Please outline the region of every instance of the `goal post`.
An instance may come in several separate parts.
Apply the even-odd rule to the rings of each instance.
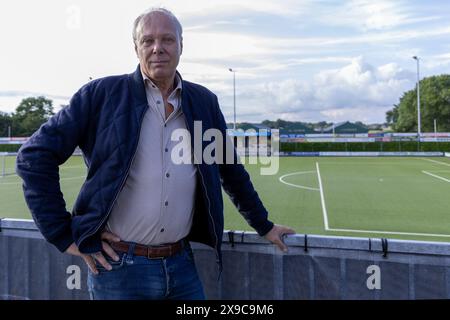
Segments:
[[[11,152],[0,152],[0,178],[6,177],[15,174],[15,162],[17,155],[17,153]]]

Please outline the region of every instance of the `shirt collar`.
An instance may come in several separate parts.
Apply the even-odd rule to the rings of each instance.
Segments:
[[[176,86],[174,89],[170,94],[171,94],[174,92],[181,92],[182,88],[182,81],[180,76],[177,71],[175,75],[175,80]],[[153,88],[157,88],[157,87],[149,77],[148,77],[141,71],[142,76],[144,80],[144,84],[147,86],[148,85],[152,87]]]

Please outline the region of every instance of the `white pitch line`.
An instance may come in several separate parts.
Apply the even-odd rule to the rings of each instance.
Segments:
[[[293,184],[285,181],[283,179],[288,176],[305,174],[310,173],[315,173],[315,171],[300,171],[298,172],[297,172],[286,174],[280,177],[279,176],[279,181],[287,185],[292,186],[298,188],[315,191],[319,191],[319,189],[305,186]]]
[[[433,174],[429,172],[422,170],[423,173],[439,179],[447,182],[450,182],[450,180],[445,178],[438,175]]]
[[[450,165],[449,163],[441,162],[436,160],[428,159],[421,159],[423,160],[439,164],[447,166],[450,166]]]
[[[318,162],[316,162],[316,166],[319,184],[319,188],[321,199],[322,207],[324,222],[325,230],[328,231],[329,229],[327,213],[325,202],[324,195],[321,178],[319,166]]]
[[[450,235],[446,234],[442,234],[422,233],[414,233],[404,232],[388,231],[368,230],[347,229],[343,229],[331,228],[332,229],[328,229],[328,231],[347,232],[362,233],[376,233],[383,234],[404,235],[418,236],[431,237],[450,237]]]

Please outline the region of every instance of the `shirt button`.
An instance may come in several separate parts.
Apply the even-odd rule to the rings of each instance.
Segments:
[[[165,206],[168,206],[168,201],[165,201],[164,205],[165,203]]]
[[[166,173],[166,177],[169,178],[170,176],[170,174],[168,173]]]
[[[164,232],[165,230],[163,227],[160,231],[160,232]]]
[[[165,148],[165,152],[168,152],[168,148]]]
[[[157,104],[161,104],[161,101],[157,100],[156,102]]]

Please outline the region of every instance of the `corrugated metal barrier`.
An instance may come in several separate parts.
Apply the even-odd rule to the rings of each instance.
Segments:
[[[396,299],[438,299],[450,297],[450,243],[445,243],[359,238],[305,235],[299,234],[287,237],[285,242],[289,245],[289,253],[283,253],[253,232],[225,232],[223,245],[224,269],[220,280],[213,250],[198,243],[192,243],[196,262],[208,299]],[[0,221],[0,299],[89,299],[86,285],[87,269],[82,259],[61,253],[42,238],[33,221],[4,219]]]

